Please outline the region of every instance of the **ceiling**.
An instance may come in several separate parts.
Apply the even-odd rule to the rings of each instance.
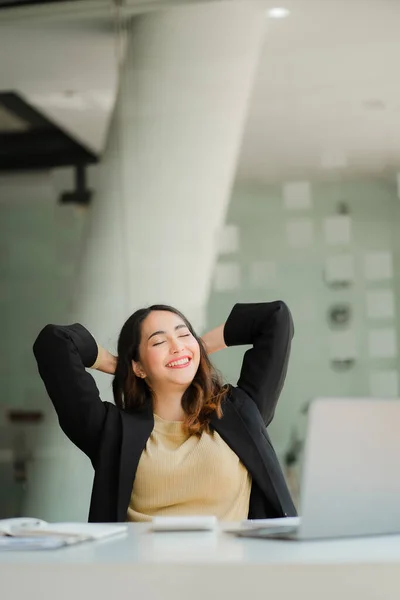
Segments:
[[[400,169],[400,80],[398,73],[400,62],[400,0],[281,0],[279,4],[292,11],[287,18],[279,20],[267,19],[265,44],[253,95],[243,143],[238,175],[240,179],[264,182],[280,181],[287,179],[352,177],[373,174],[387,174]]]
[[[25,120],[19,117],[2,105],[0,103],[0,132],[17,132],[26,131],[31,128],[30,124]]]
[[[113,16],[110,11],[108,2],[73,2],[5,10],[0,11],[0,55],[9,57],[6,61],[0,61],[0,91],[14,91],[19,93],[30,103],[90,149],[100,153],[104,146],[109,119],[115,99],[117,84],[117,51],[113,25]]]
[[[86,146],[79,143],[74,136],[70,135],[44,114],[34,108],[19,95],[12,92],[0,92],[0,172],[6,172],[36,169],[40,170],[61,167],[78,166],[82,169],[83,165],[96,164],[98,160],[98,154],[88,151]]]
[[[266,183],[288,179],[354,176],[360,174],[383,174],[400,169],[400,82],[397,73],[400,62],[400,0],[266,0],[266,6],[286,6],[291,14],[285,19],[265,19],[266,38],[248,118],[238,170],[238,179]],[[114,8],[108,0],[84,0],[0,11],[0,55],[9,57],[0,63],[0,91],[17,91],[91,150],[100,153],[104,147],[110,115],[115,101],[118,79],[118,57],[123,54],[123,38],[116,36],[117,11],[124,16],[174,4],[173,0],[129,0],[123,10]],[[0,121],[10,127],[17,127],[6,114],[0,114]]]
[[[0,91],[12,91],[20,94],[37,109],[63,128],[91,151],[101,153],[105,144],[109,121],[116,97],[118,78],[118,66],[124,54],[124,43],[123,28],[126,20],[137,14],[177,4],[188,4],[213,0],[128,0],[118,3],[113,0],[74,0],[65,2],[50,0],[29,0],[35,5],[0,10],[0,56],[7,56],[7,61],[0,61]]]

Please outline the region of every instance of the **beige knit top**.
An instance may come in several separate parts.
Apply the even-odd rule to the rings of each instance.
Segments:
[[[251,486],[251,476],[238,457],[215,431],[210,434],[204,432],[199,436],[185,434],[181,421],[167,421],[154,414],[155,425],[139,461],[127,516],[128,521],[150,521],[153,516],[214,515],[220,520],[233,521],[247,519]]]

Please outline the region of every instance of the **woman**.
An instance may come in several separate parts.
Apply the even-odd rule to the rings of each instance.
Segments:
[[[117,359],[99,345],[82,325],[61,326],[47,325],[40,333],[34,345],[34,352],[41,376],[58,415],[62,430],[91,460],[95,472],[89,516],[90,522],[145,521],[157,516],[214,514],[221,520],[239,520],[293,516],[296,512],[266,428],[272,419],[286,373],[293,329],[290,312],[282,301],[268,303],[235,304],[225,324],[198,338],[189,323],[179,311],[167,306],[159,305],[136,311],[124,324],[119,337]],[[207,355],[230,345],[253,345],[245,354],[237,387],[223,386]],[[89,367],[114,375],[113,386],[115,405],[101,400],[93,378],[87,371]]]

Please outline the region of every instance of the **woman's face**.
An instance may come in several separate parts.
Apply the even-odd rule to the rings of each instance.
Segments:
[[[140,361],[133,363],[134,372],[138,377],[146,378],[152,389],[158,389],[164,385],[173,384],[184,389],[190,385],[197,371],[200,360],[200,349],[199,344],[182,319],[174,313],[167,311],[152,311],[142,323],[141,332],[141,340],[139,348]]]

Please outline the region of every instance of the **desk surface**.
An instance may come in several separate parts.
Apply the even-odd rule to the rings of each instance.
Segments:
[[[291,600],[298,598],[309,600],[334,600],[350,598],[368,600],[398,600],[400,585],[400,535],[393,536],[312,542],[294,542],[237,538],[223,531],[191,533],[151,533],[147,524],[129,524],[127,536],[94,543],[87,543],[52,551],[22,552],[0,552],[0,570],[1,592],[5,599],[25,600],[33,595],[43,600],[72,600],[79,598],[102,600],[124,600],[131,595],[146,600],[201,600],[220,597],[232,600],[267,597],[273,600]]]
[[[211,564],[256,565],[302,565],[397,564],[400,572],[400,535],[379,537],[301,542],[296,541],[264,540],[240,538],[225,532],[221,529],[215,532],[184,532],[178,533],[150,532],[148,524],[128,524],[128,535],[97,542],[86,543],[51,551],[23,552],[19,551],[0,551],[0,566],[13,564],[58,565],[86,564],[95,565],[147,565],[175,563],[197,565]]]

